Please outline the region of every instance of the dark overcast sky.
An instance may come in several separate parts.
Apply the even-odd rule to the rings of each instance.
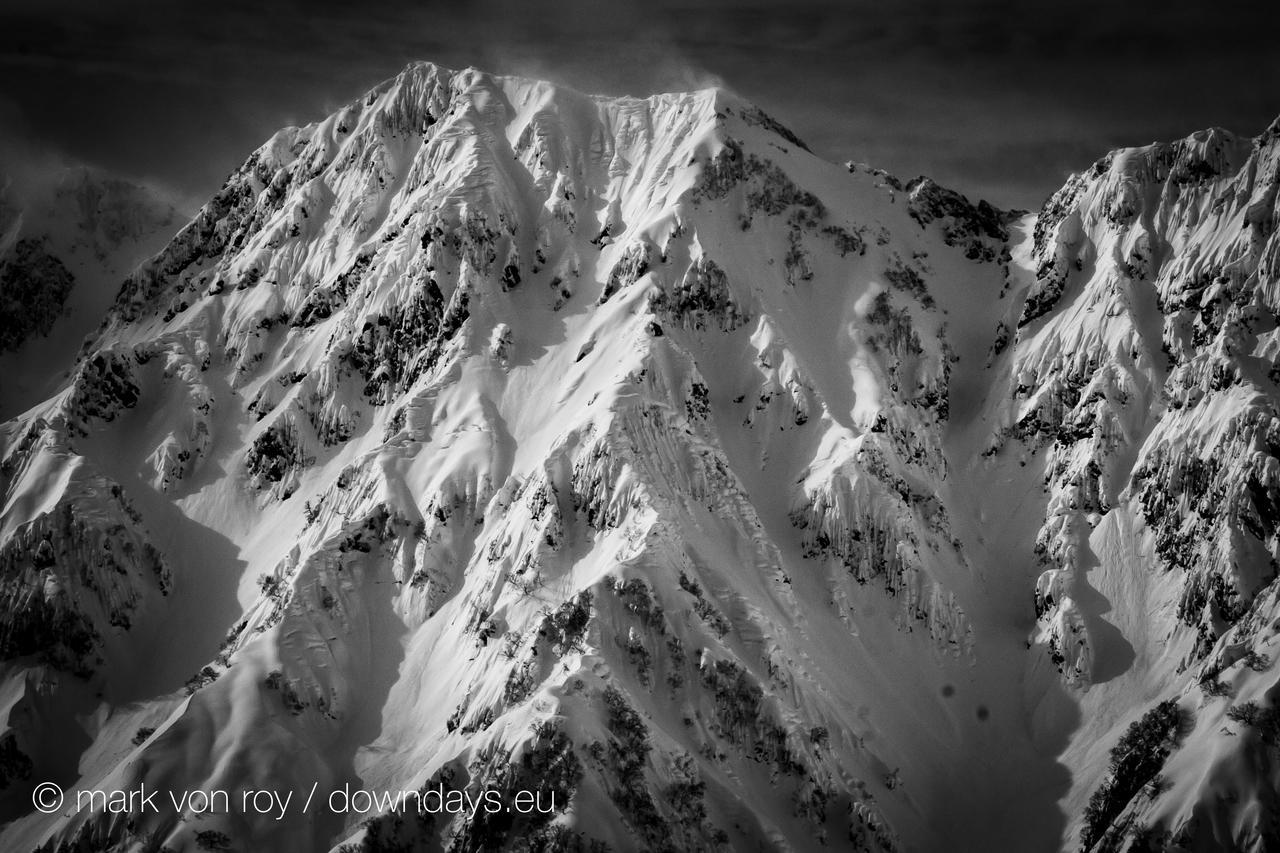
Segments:
[[[637,94],[722,83],[766,108],[830,160],[860,160],[909,178],[919,173],[1005,206],[1036,207],[1070,170],[1083,168],[1110,148],[1172,138],[1212,124],[1256,135],[1280,112],[1280,53],[1273,2],[1124,2],[1096,0],[790,0],[773,3],[579,0],[391,3],[362,2],[202,3],[81,0],[4,0],[0,5],[0,130],[106,167],[168,183],[189,197],[203,199],[275,128],[318,119],[415,59],[544,77],[588,91]]]

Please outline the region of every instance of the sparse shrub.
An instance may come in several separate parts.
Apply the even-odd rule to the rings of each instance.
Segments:
[[[561,604],[559,608],[545,615],[539,628],[539,635],[545,638],[562,654],[583,650],[583,641],[591,616],[592,596],[590,590],[584,590],[572,599]]]
[[[518,704],[528,698],[538,683],[533,668],[533,660],[526,660],[520,665],[512,669],[504,687],[503,702],[509,706]]]
[[[509,630],[503,634],[503,640],[500,652],[501,656],[506,660],[512,660],[516,657],[523,642],[523,636],[521,632],[514,630]]]
[[[302,453],[295,434],[291,428],[270,426],[255,438],[246,457],[246,468],[261,483],[275,484],[284,480],[292,468],[300,465],[302,461]]]
[[[1255,672],[1260,672],[1269,668],[1271,664],[1270,656],[1251,650],[1246,653],[1243,659],[1244,665]]]
[[[214,681],[219,677],[220,673],[211,666],[207,665],[186,682],[185,688],[188,694],[193,694],[201,688]]]
[[[679,583],[682,589],[694,596],[694,610],[697,615],[714,630],[719,637],[725,636],[729,631],[731,627],[728,621],[704,596],[701,588],[697,581],[690,578],[682,571],[679,577]]]
[[[652,655],[637,632],[633,628],[624,642],[623,645],[627,652],[629,660],[636,669],[640,682],[646,686],[650,684],[650,673],[652,666]]]
[[[1184,715],[1175,700],[1167,700],[1155,706],[1131,725],[1110,752],[1109,775],[1092,795],[1084,813],[1084,826],[1081,831],[1081,845],[1087,851],[1100,841],[1117,816],[1140,789],[1155,779],[1176,744]]]
[[[639,836],[652,851],[674,851],[670,829],[659,813],[644,778],[644,769],[651,751],[648,731],[640,715],[631,707],[622,693],[610,684],[603,693],[606,710],[606,725],[611,735],[607,753],[609,765],[618,778],[619,784],[610,790],[610,796]]]
[[[280,693],[285,708],[293,715],[297,715],[307,708],[309,703],[304,700],[293,685],[280,670],[272,670],[264,681],[265,686]]]
[[[214,830],[205,830],[196,833],[195,838],[196,845],[199,849],[207,851],[231,851],[231,839],[224,833]]]
[[[1230,719],[1247,727],[1257,730],[1262,740],[1269,745],[1280,745],[1280,711],[1273,707],[1263,707],[1253,700],[1229,707],[1225,715]]]
[[[1200,689],[1206,696],[1215,698],[1227,696],[1231,695],[1232,691],[1230,686],[1213,675],[1206,675],[1197,682]]]

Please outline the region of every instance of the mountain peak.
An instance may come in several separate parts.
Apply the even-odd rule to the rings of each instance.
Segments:
[[[171,243],[134,273],[59,394],[5,429],[12,525],[24,538],[131,554],[110,594],[94,568],[50,568],[66,593],[28,595],[35,623],[73,620],[82,629],[55,662],[107,680],[152,631],[187,630],[172,619],[202,605],[187,568],[206,554],[190,551],[155,512],[172,500],[192,507],[193,525],[263,543],[219,589],[233,600],[173,659],[202,674],[188,683],[195,704],[230,702],[251,727],[229,737],[239,755],[275,705],[257,698],[268,681],[328,722],[289,733],[291,748],[328,763],[314,748],[376,688],[405,750],[395,762],[370,761],[377,747],[353,744],[339,761],[382,783],[413,785],[467,761],[472,735],[573,768],[599,761],[590,743],[609,736],[656,755],[651,769],[628,763],[565,783],[604,808],[600,834],[674,835],[685,850],[723,847],[748,795],[757,815],[740,840],[779,834],[799,846],[828,831],[870,850],[891,850],[914,805],[878,799],[891,759],[865,747],[852,697],[824,693],[823,677],[787,675],[777,661],[805,658],[827,673],[854,666],[880,679],[873,645],[853,644],[857,588],[876,589],[875,631],[903,636],[911,660],[945,660],[945,672],[962,672],[976,653],[965,606],[949,584],[961,567],[946,512],[930,491],[946,469],[942,446],[954,359],[949,328],[978,340],[958,309],[973,295],[996,293],[1007,233],[931,183],[906,193],[874,174],[822,162],[768,115],[723,90],[603,99],[538,81],[416,64],[318,123],[282,130],[253,154]],[[660,791],[719,778],[704,804],[667,804]],[[424,703],[419,676],[369,678],[399,656],[443,692]],[[93,526],[63,529],[45,516],[93,506]],[[176,729],[200,730],[211,717],[174,710]],[[87,473],[53,494],[40,484],[79,467]],[[608,793],[644,784],[648,806]],[[356,649],[330,657],[318,631]],[[784,775],[786,803],[761,794]],[[932,699],[927,712],[942,730],[949,713]],[[168,671],[137,692],[176,687]],[[120,530],[133,495],[147,506]],[[903,720],[887,714],[882,725],[904,736]],[[394,634],[422,638],[411,653]],[[58,832],[97,832],[90,821]],[[735,769],[720,780],[720,753]],[[916,757],[918,772],[942,759]]]
[[[5,849],[207,847],[292,851],[558,849],[1029,850],[1117,847],[1133,814],[1199,849],[1245,848],[1254,804],[1275,788],[1276,770],[1255,760],[1269,723],[1280,528],[1277,152],[1212,129],[1176,142],[1119,150],[1068,182],[1037,214],[1020,218],[920,178],[907,183],[872,167],[825,163],[766,113],[720,89],[609,99],[534,80],[415,63],[318,123],[282,129],[249,156],[187,226],[125,280],[109,318],[45,400],[0,427],[0,692],[12,706],[0,756],[18,780],[2,802],[27,811],[34,780],[60,774],[82,789],[158,788],[344,792],[529,792],[552,805],[543,813],[229,815],[33,813],[0,829]]]

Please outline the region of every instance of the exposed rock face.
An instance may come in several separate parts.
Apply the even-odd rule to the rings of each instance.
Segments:
[[[9,254],[0,260],[0,351],[15,349],[34,334],[47,335],[61,312],[72,287],[74,277],[61,261],[48,253],[38,241],[26,239],[17,240]]]
[[[982,200],[976,207],[960,194],[940,186],[928,178],[920,177],[910,183],[904,188],[908,195],[908,206],[912,217],[923,226],[936,222],[940,223],[947,245],[963,247],[967,258],[990,261],[1005,252],[1004,260],[1008,260],[1006,244],[1009,238],[1007,216]]]
[[[610,101],[531,81],[417,64],[321,122],[276,133],[159,253],[134,270],[56,396],[3,426],[0,655],[17,709],[73,700],[113,721],[84,738],[79,785],[401,791],[529,791],[553,804],[539,813],[209,815],[35,815],[4,828],[4,843],[114,847],[227,843],[278,850],[497,849],[947,849],[1052,849],[1077,843],[1058,802],[1080,815],[1093,787],[1110,777],[1089,841],[1130,813],[1159,816],[1171,832],[1192,824],[1211,792],[1184,774],[1182,806],[1137,793],[1211,735],[1175,731],[1188,697],[1167,706],[1147,760],[1108,769],[1087,751],[1212,668],[1220,678],[1269,625],[1277,518],[1267,348],[1270,236],[1226,239],[1241,222],[1270,222],[1253,200],[1274,177],[1269,140],[1250,148],[1222,136],[1118,155],[1058,193],[1032,225],[923,180],[824,163],[761,111],[717,90]],[[1119,530],[1140,530],[1152,547],[1109,563],[1150,581],[1114,607],[1146,615],[1181,657],[1137,688],[1116,673],[1089,589],[1091,537],[1118,549]],[[53,728],[11,711],[0,759],[16,803],[49,766],[30,746]],[[122,669],[156,633],[200,660],[176,678],[158,654],[155,675],[117,687]],[[1055,709],[1107,702],[1086,726]],[[32,675],[59,671],[69,679],[48,698]],[[1045,483],[1019,505],[1019,471]],[[992,530],[992,513],[1020,520]]]

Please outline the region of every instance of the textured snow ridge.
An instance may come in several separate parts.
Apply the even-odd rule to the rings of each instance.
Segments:
[[[921,178],[906,184],[874,168],[823,163],[769,116],[721,90],[605,100],[535,81],[416,64],[316,125],[280,130],[167,244],[128,275],[102,325],[45,400],[1,427],[0,592],[4,597],[0,803],[5,848],[181,849],[209,844],[268,850],[810,850],[1073,849],[1109,826],[1242,844],[1261,831],[1271,764],[1256,764],[1231,805],[1195,762],[1228,773],[1270,729],[1225,742],[1229,702],[1256,700],[1265,711],[1277,525],[1271,351],[1276,146],[1211,132],[1174,145],[1118,153],[1068,184],[1038,216],[1019,221]],[[30,786],[52,777],[75,789],[308,789],[536,791],[550,814],[180,814],[32,813]],[[1105,760],[1129,723],[1154,706],[1147,740],[1172,784],[1160,791]]]

